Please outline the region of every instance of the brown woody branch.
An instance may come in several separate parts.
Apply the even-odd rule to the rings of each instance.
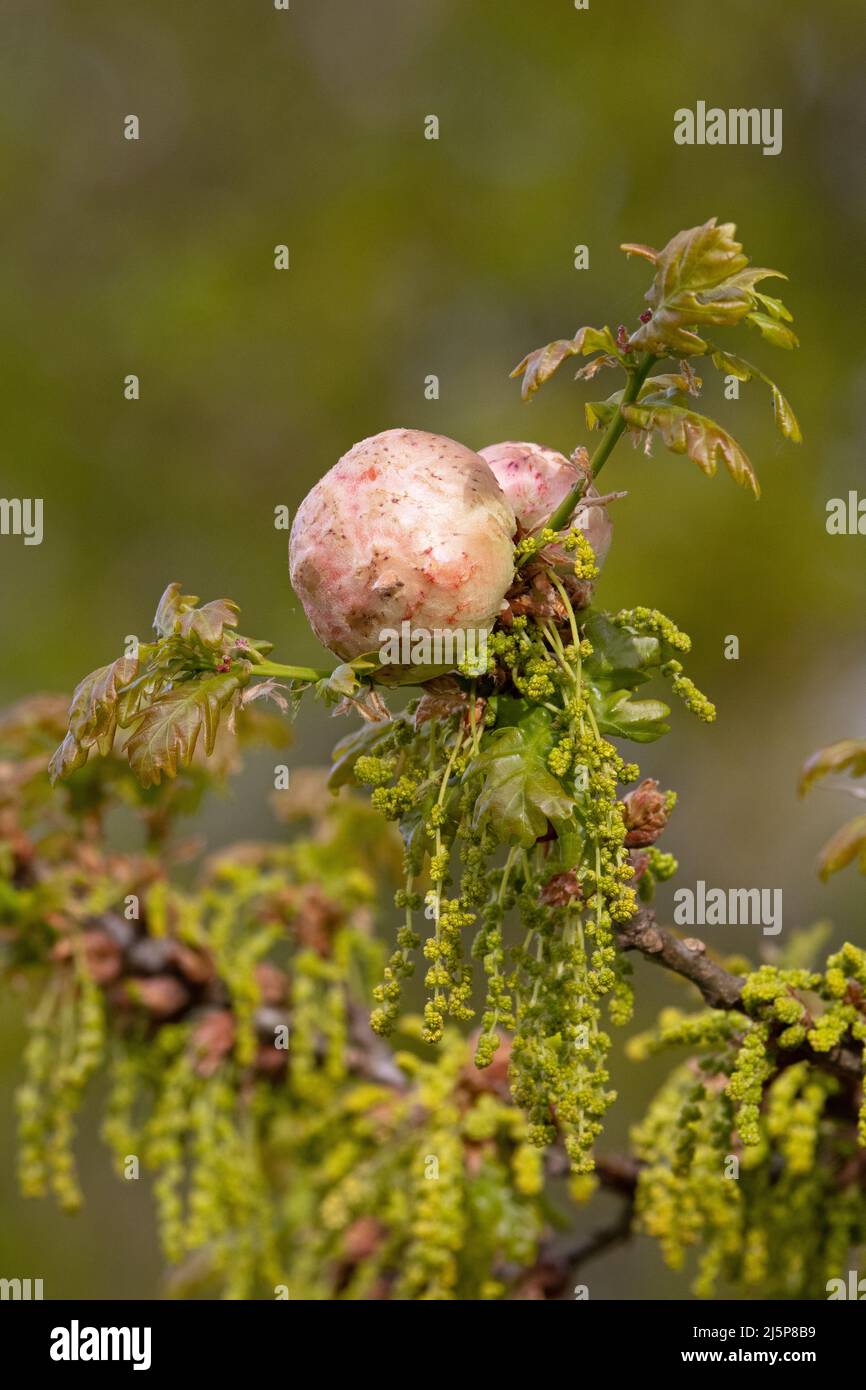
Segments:
[[[712,1008],[730,1010],[741,1008],[744,978],[728,971],[709,956],[704,943],[696,938],[681,939],[668,930],[657,925],[654,913],[642,908],[631,920],[617,928],[617,943],[622,951],[637,950],[649,960],[681,976],[697,986],[706,1001]]]
[[[681,938],[657,924],[653,912],[642,908],[633,919],[617,928],[617,943],[622,951],[638,951],[647,959],[693,983],[711,1008],[723,1010],[744,1010],[742,995],[745,978],[728,971],[709,956],[704,942],[696,938]],[[849,1081],[861,1082],[863,1066],[861,1054],[852,1048],[838,1047],[829,1052],[820,1052],[805,1044],[800,1048],[785,1051],[779,1055],[780,1066],[807,1059],[814,1065],[831,1071]]]

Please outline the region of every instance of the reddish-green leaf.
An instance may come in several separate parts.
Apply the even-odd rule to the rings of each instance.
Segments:
[[[51,757],[48,767],[49,777],[52,784],[63,779],[85,764],[89,755],[90,745],[84,745],[78,742],[71,733],[67,732],[62,742]]]
[[[748,266],[748,258],[744,255],[742,246],[735,238],[736,226],[730,223],[718,225],[715,218],[711,218],[706,223],[675,234],[660,253],[657,261],[659,274],[651,292],[651,303],[658,304],[678,293],[708,290],[721,284]]]
[[[763,337],[776,346],[791,350],[799,345],[799,341],[794,332],[775,317],[754,310],[747,315],[747,321],[759,329]]]
[[[694,329],[706,325],[734,326],[758,307],[753,285],[759,280],[777,274],[772,270],[750,267],[741,244],[735,238],[735,224],[717,225],[715,217],[705,224],[677,233],[656,257],[656,275],[646,298],[653,316],[632,335],[629,345],[661,356],[702,354],[708,346]]]
[[[616,342],[608,327],[601,330],[585,326],[579,330],[572,339],[559,339],[528,354],[511,373],[512,377],[523,376],[522,397],[527,400],[546,381],[551,378],[565,359],[576,355],[587,356],[596,352],[615,355],[618,351]]]
[[[227,599],[219,599],[207,603],[184,617],[181,623],[181,636],[197,636],[206,646],[217,647],[222,641],[225,627],[236,627],[240,611],[238,605]]]
[[[802,442],[802,433],[796,417],[789,403],[775,384],[771,382],[771,391],[773,403],[774,417],[778,428],[783,436],[794,442]]]
[[[798,421],[789,403],[773,380],[759,369],[738,356],[719,349],[713,349],[711,361],[719,370],[744,382],[754,379],[764,382],[771,390],[775,422],[782,435],[793,442],[802,442],[802,435]]]
[[[658,394],[688,394],[698,396],[702,385],[702,379],[690,370],[687,362],[683,362],[684,371],[679,372],[663,373],[648,377],[642,384],[638,396],[638,401],[643,401],[645,397]]]
[[[647,378],[640,387],[638,401],[650,400],[654,403],[664,403],[666,399],[679,395],[699,395],[703,380],[690,370],[688,363],[683,363],[683,371],[679,372],[658,374]],[[602,402],[587,402],[584,408],[587,425],[589,429],[601,429],[606,427],[613,418],[623,399],[624,392],[621,388]]]
[[[172,581],[165,589],[159,601],[154,619],[153,626],[160,637],[167,637],[179,631],[181,618],[199,603],[198,596],[183,595],[181,583]]]
[[[221,716],[233,704],[243,683],[243,676],[226,672],[186,682],[161,695],[144,712],[124,748],[131,767],[143,787],[157,784],[163,776],[175,777],[179,766],[188,765],[193,757],[199,737],[203,734],[206,752],[212,753]]]
[[[136,676],[138,669],[138,659],[123,656],[107,666],[99,668],[84,678],[75,689],[70,705],[68,718],[69,728],[63,742],[51,759],[49,766],[50,778],[55,782],[84,764],[91,748],[96,745],[103,756],[109,753],[113,744],[117,725],[117,709],[118,691]]]
[[[116,722],[116,706],[118,690],[134,678],[138,670],[138,659],[130,657],[121,657],[110,664],[91,673],[81,681],[74,691],[69,712],[69,730],[80,743],[100,744],[100,751],[107,752],[111,745]]]
[[[799,782],[799,791],[802,796],[816,781],[832,773],[848,773],[854,777],[866,777],[866,740],[845,739],[820,749],[810,756],[804,765]]]
[[[761,493],[752,465],[736,440],[714,421],[677,405],[631,405],[622,407],[622,414],[630,426],[644,432],[657,431],[668,448],[674,453],[688,455],[709,477],[715,474],[719,457],[737,484],[751,488],[757,498]]]
[[[638,256],[648,261],[653,264],[657,264],[659,257],[659,252],[653,248],[641,243],[622,243],[619,248],[629,256]]]
[[[161,637],[176,635],[185,637],[196,636],[205,646],[216,647],[221,643],[225,626],[236,627],[240,610],[233,601],[226,599],[214,600],[198,609],[199,597],[182,594],[182,586],[177,582],[172,582],[165,590],[159,602],[154,621],[154,628]]]
[[[821,879],[827,880],[834,873],[842,869],[859,857],[859,867],[861,872],[866,873],[866,815],[861,815],[849,821],[838,830],[824,846],[820,853],[818,862]]]

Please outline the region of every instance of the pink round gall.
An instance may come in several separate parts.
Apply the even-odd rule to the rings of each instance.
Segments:
[[[524,532],[534,532],[547,519],[583,475],[580,469],[559,452],[536,443],[506,441],[480,449],[480,457],[487,462],[511,505]],[[579,509],[572,524],[582,531],[591,544],[599,567],[604,563],[612,537],[612,524],[605,506],[592,506]],[[587,491],[588,499],[601,495],[593,485]],[[557,558],[567,560],[567,553],[556,547]]]
[[[295,515],[289,543],[290,578],[314,631],[322,643],[345,661],[380,648],[386,631],[398,631],[407,620],[414,631],[490,631],[513,577],[515,514],[488,466],[476,453],[454,440],[420,430],[392,429],[359,442],[312,488]]]

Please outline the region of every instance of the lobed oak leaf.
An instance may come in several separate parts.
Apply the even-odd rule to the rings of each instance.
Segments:
[[[789,350],[799,346],[799,341],[795,333],[776,317],[757,311],[751,311],[746,317],[746,321],[758,328],[764,338],[779,347]]]
[[[528,400],[536,390],[556,372],[564,360],[575,355],[588,356],[597,352],[617,356],[617,344],[609,328],[598,329],[591,327],[583,327],[570,339],[560,339],[530,353],[512,370],[511,377],[523,376],[522,397]]]
[[[741,244],[735,237],[736,227],[731,222],[718,225],[714,217],[706,223],[677,233],[656,256],[656,275],[645,297],[652,312],[648,320],[630,338],[628,347],[652,352],[659,356],[676,355],[701,355],[708,346],[695,330],[704,325],[732,326],[759,310],[754,284],[778,272],[749,265]]]
[[[164,591],[159,601],[153,622],[153,626],[159,637],[167,637],[178,631],[181,617],[196,606],[199,601],[198,596],[182,594],[182,585],[176,581],[169,584]]]
[[[73,694],[68,713],[69,731],[49,762],[49,773],[52,783],[68,775],[86,762],[90,749],[95,746],[102,755],[106,756],[112,748],[118,722],[118,697],[122,688],[137,675],[139,662],[136,658],[122,657],[107,665],[92,672],[79,683]]]
[[[517,724],[494,730],[485,740],[481,752],[467,767],[464,778],[483,774],[483,782],[475,804],[474,821],[476,825],[489,824],[504,843],[515,843],[528,847],[547,832],[549,821],[555,828],[566,827],[573,819],[574,806],[559,780],[547,769],[546,756],[552,744],[549,719],[543,711],[537,710]]]
[[[639,403],[650,399],[660,404],[679,395],[699,395],[703,380],[693,372],[687,362],[683,361],[681,371],[657,374],[646,378],[641,385],[637,398]],[[602,402],[587,402],[584,407],[587,426],[591,429],[601,429],[606,427],[614,417],[622,401],[624,392],[621,388]]]
[[[85,764],[89,753],[89,748],[80,744],[71,734],[67,733],[62,742],[50,759],[48,766],[49,777],[52,785],[66,778]]]
[[[720,425],[708,418],[677,405],[632,405],[622,407],[622,413],[629,425],[648,434],[654,430],[658,432],[666,446],[674,453],[687,455],[708,477],[715,474],[720,456],[728,471],[737,483],[751,488],[757,498],[760,494],[760,488],[751,463],[739,444]]]
[[[199,738],[203,734],[207,754],[212,753],[222,714],[233,707],[244,679],[240,674],[224,673],[182,683],[163,694],[146,709],[125,745],[125,752],[132,770],[143,787],[158,784],[163,776],[174,777],[180,767],[191,763]]]
[[[866,777],[866,740],[846,739],[821,748],[809,757],[802,770],[798,788],[800,795],[805,794],[816,781],[831,773],[849,773],[854,777]]]
[[[755,296],[772,317],[789,322],[793,322],[793,316],[780,299],[765,294],[765,293],[755,290]],[[776,272],[781,278],[785,278]]]
[[[837,831],[824,846],[819,855],[818,864],[820,877],[825,880],[858,858],[860,871],[866,875],[866,814],[851,819]]]
[[[632,699],[629,690],[616,690],[602,697],[590,689],[590,700],[600,733],[641,743],[655,741],[669,731],[669,726],[665,721],[671,711],[664,702],[654,699]]]
[[[739,356],[717,348],[712,348],[711,359],[717,369],[744,382],[754,379],[764,382],[771,390],[775,422],[783,436],[793,442],[802,442],[802,435],[799,424],[791,406],[774,381],[762,371]]]
[[[224,627],[236,627],[240,611],[238,605],[227,599],[212,600],[199,608],[197,596],[183,594],[181,583],[173,582],[168,585],[160,599],[154,619],[153,625],[158,635],[163,638],[175,635],[186,637],[197,637],[205,646],[216,647],[222,642]]]
[[[180,623],[180,634],[186,637],[197,636],[206,646],[216,647],[221,644],[225,627],[236,627],[240,612],[238,605],[228,599],[217,599],[209,602],[182,616]]]

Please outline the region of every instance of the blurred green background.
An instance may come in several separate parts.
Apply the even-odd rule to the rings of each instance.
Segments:
[[[282,13],[268,0],[157,0],[121,7],[104,0],[5,0],[1,57],[3,496],[45,498],[44,544],[0,537],[3,702],[38,689],[69,690],[80,675],[118,654],[126,633],[146,634],[160,590],[173,578],[205,598],[227,595],[241,603],[245,629],[272,638],[277,660],[322,660],[287,583],[285,533],[273,529],[274,506],[292,507],[354,441],[392,425],[431,429],[478,447],[504,438],[534,439],[567,451],[586,438],[581,403],[595,393],[565,371],[526,407],[507,372],[526,351],[587,323],[635,324],[650,268],[619,253],[622,239],[661,244],[675,231],[714,215],[735,221],[754,261],[783,269],[803,348],[790,355],[740,336],[741,350],[777,378],[800,416],[805,444],[779,443],[764,388],[744,386],[738,403],[707,396],[750,453],[765,490],[759,505],[723,475],[709,481],[687,460],[620,449],[604,480],[627,490],[599,597],[609,606],[644,603],[667,610],[696,640],[691,672],[719,703],[719,721],[709,730],[677,712],[673,735],[643,752],[643,769],[681,792],[666,844],[681,858],[680,882],[783,888],[786,932],[828,915],[841,935],[861,933],[863,891],[852,871],[825,888],[814,877],[814,851],[852,804],[823,790],[801,805],[794,792],[798,764],[817,744],[864,731],[864,538],[826,535],[826,500],[865,486],[863,405],[866,370],[858,283],[866,217],[863,11],[849,0],[692,0],[691,4],[550,0],[299,0]],[[145,1185],[118,1183],[89,1123],[82,1128],[85,1213],[69,1220],[15,1195],[11,1105],[21,1046],[21,1011],[6,995],[0,1028],[0,1275],[44,1277],[47,1296],[158,1297],[161,1271]],[[673,111],[702,99],[709,105],[783,108],[784,152],[674,145]],[[665,1274],[655,1251],[640,1242],[586,1269],[592,1297],[688,1296],[688,1279]],[[255,763],[200,823],[215,844],[274,830],[264,803],[271,769]],[[659,1069],[618,1060],[607,1148],[619,1145]],[[313,706],[304,708],[294,762],[322,760],[340,727]],[[680,990],[646,965],[639,965],[639,1025]],[[759,951],[755,929],[709,928],[711,946]],[[291,270],[273,269],[275,244],[290,246]],[[124,400],[126,374],[140,375],[141,400]],[[590,270],[573,269],[575,244],[590,246]],[[123,139],[123,118],[139,115],[141,140]],[[725,635],[740,637],[740,660],[723,659]],[[423,139],[426,115],[440,117],[439,142]],[[440,400],[424,399],[425,376],[440,377]]]

